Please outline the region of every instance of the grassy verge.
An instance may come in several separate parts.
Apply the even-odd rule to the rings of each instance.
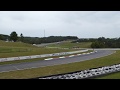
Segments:
[[[109,74],[101,76],[100,76],[96,78],[92,78],[95,79],[120,79],[120,72],[116,72],[114,73]]]
[[[67,49],[55,48],[51,48],[39,47],[33,46],[33,45],[20,42],[9,42],[1,41],[0,39],[0,58],[13,57],[21,56],[36,55],[44,54],[57,53],[62,52],[75,51],[75,49]]]
[[[31,69],[25,70],[14,71],[8,72],[0,73],[0,78],[3,79],[20,79],[27,78],[25,79],[30,78],[44,76],[49,75],[58,74],[62,73],[71,72],[79,70],[83,70],[91,68],[95,68],[103,66],[111,65],[115,64],[120,63],[120,59],[119,54],[120,56],[120,51],[117,51],[117,52],[111,55],[105,57],[94,59],[92,60],[79,62],[67,64],[59,65],[44,67]]]
[[[51,57],[40,58],[32,59],[20,60],[11,61],[1,62],[0,61],[0,65],[11,64],[19,63],[28,62],[32,62],[46,59],[47,58],[56,58],[61,56],[53,56]],[[92,52],[94,50],[89,50],[86,52],[82,52],[85,53]],[[67,56],[72,55],[74,54],[71,54],[67,55],[60,55],[63,56]],[[81,53],[77,53],[73,55],[79,54],[83,54]]]
[[[17,47],[0,47],[0,58],[13,57],[22,56],[35,55],[45,54],[56,53],[64,52],[73,51],[77,51],[74,49],[60,49],[54,48],[56,49],[48,48],[43,48],[37,47],[33,48],[21,47],[15,48]]]
[[[36,47],[34,46],[33,45],[21,42],[7,42],[0,40],[0,46],[4,46],[13,47]]]

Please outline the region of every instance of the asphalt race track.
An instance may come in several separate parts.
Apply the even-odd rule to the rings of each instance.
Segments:
[[[0,72],[7,72],[11,71],[20,70],[34,68],[42,67],[49,66],[57,65],[70,63],[83,61],[92,59],[106,56],[111,54],[115,52],[114,50],[97,50],[97,52],[95,53],[87,54],[78,56],[65,58],[61,58],[50,60],[42,60],[33,62],[29,62],[16,64],[2,65],[0,65]]]

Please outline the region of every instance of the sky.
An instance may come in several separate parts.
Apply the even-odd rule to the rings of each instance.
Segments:
[[[120,11],[0,11],[0,34],[10,35],[11,33],[11,32],[15,31],[19,37],[22,32],[23,36],[37,37],[60,36],[76,36],[80,38],[95,38],[102,37],[111,38],[115,38],[120,37]]]

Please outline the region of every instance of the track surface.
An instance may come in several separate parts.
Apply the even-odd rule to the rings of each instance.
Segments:
[[[49,66],[57,65],[70,63],[83,61],[92,59],[101,57],[109,55],[115,52],[114,50],[97,50],[97,52],[95,53],[93,53],[85,55],[76,56],[74,57],[62,58],[50,60],[45,61],[47,60],[42,60],[33,62],[29,62],[16,64],[2,65],[0,65],[0,72],[7,72],[11,71],[20,70],[34,68],[42,67]]]

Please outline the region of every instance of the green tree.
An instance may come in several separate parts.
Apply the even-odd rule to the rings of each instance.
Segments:
[[[18,39],[18,37],[16,32],[14,31],[12,32],[11,32],[10,36],[10,40],[13,40],[15,43]]]
[[[92,43],[91,46],[93,48],[100,48],[100,45],[98,41],[96,41]]]
[[[22,43],[24,38],[22,32],[20,35],[20,40]]]
[[[92,48],[105,48],[105,42],[95,41],[96,42],[92,42],[91,47]]]
[[[3,36],[1,34],[0,36],[0,40],[3,40]]]

